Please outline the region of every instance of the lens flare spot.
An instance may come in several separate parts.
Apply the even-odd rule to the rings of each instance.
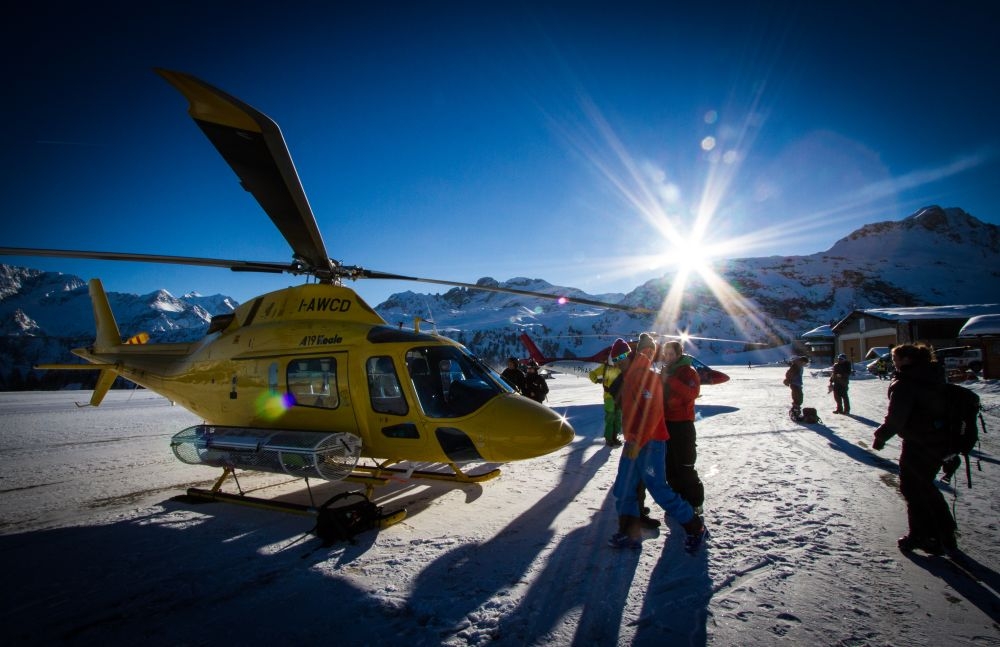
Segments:
[[[557,303],[560,305],[564,305],[568,303],[569,301],[567,297],[562,296],[558,298]]]
[[[260,418],[270,421],[277,420],[294,404],[294,400],[290,394],[272,393],[268,392],[260,395],[255,402],[255,406],[257,414]]]
[[[711,136],[707,136],[701,140],[701,148],[705,151],[712,151],[716,146],[716,139]]]

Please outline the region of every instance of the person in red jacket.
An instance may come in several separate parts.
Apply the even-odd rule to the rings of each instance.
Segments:
[[[700,379],[692,364],[692,357],[683,353],[683,347],[679,341],[666,341],[661,352],[663,363],[661,374],[666,425],[669,437],[667,445],[666,468],[666,478],[671,487],[692,506],[697,514],[701,514],[704,502],[704,486],[695,467],[697,452],[694,400],[700,395]]]
[[[664,420],[662,387],[659,377],[652,369],[652,362],[656,355],[656,344],[645,332],[639,339],[635,354],[626,371],[620,395],[625,443],[613,489],[619,520],[619,530],[608,542],[614,548],[641,548],[640,506],[637,495],[638,485],[642,483],[657,504],[682,525],[686,533],[685,549],[693,553],[698,549],[706,534],[703,521],[686,501],[670,488],[665,475],[667,430]]]

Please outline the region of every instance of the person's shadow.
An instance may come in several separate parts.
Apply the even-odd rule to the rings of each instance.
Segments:
[[[664,545],[662,554],[649,578],[649,588],[646,594],[642,611],[636,623],[637,628],[632,645],[700,645],[705,645],[707,641],[707,631],[708,607],[713,595],[713,583],[708,571],[708,558],[712,540],[708,537],[702,547],[692,555],[687,553],[683,548],[685,534],[683,528],[673,520],[668,520],[670,535]]]
[[[913,562],[943,580],[955,591],[991,618],[994,623],[1000,623],[1000,575],[989,567],[979,562],[969,555],[959,550],[951,557],[939,557],[910,552],[904,554]]]

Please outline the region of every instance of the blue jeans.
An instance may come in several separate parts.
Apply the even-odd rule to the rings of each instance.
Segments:
[[[616,478],[613,488],[613,493],[616,498],[616,509],[619,516],[640,516],[637,494],[637,487],[641,480],[656,503],[678,522],[682,524],[691,520],[694,516],[693,508],[667,484],[665,472],[665,465],[667,448],[665,441],[649,441],[640,451],[635,460],[629,459],[623,451],[621,455]]]

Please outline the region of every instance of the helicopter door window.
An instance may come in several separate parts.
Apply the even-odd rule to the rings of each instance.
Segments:
[[[439,386],[434,383],[430,371],[428,360],[422,352],[416,351],[407,352],[406,360],[408,372],[422,409],[429,417],[444,417],[445,413],[442,394]]]
[[[386,356],[368,358],[366,365],[371,404],[374,412],[396,415],[405,415],[408,411],[408,406],[402,392],[396,370],[391,358]]]
[[[339,394],[337,386],[337,364],[334,358],[292,359],[288,364],[287,373],[288,393],[292,395],[297,406],[304,406],[326,408],[337,408],[339,404]]]

